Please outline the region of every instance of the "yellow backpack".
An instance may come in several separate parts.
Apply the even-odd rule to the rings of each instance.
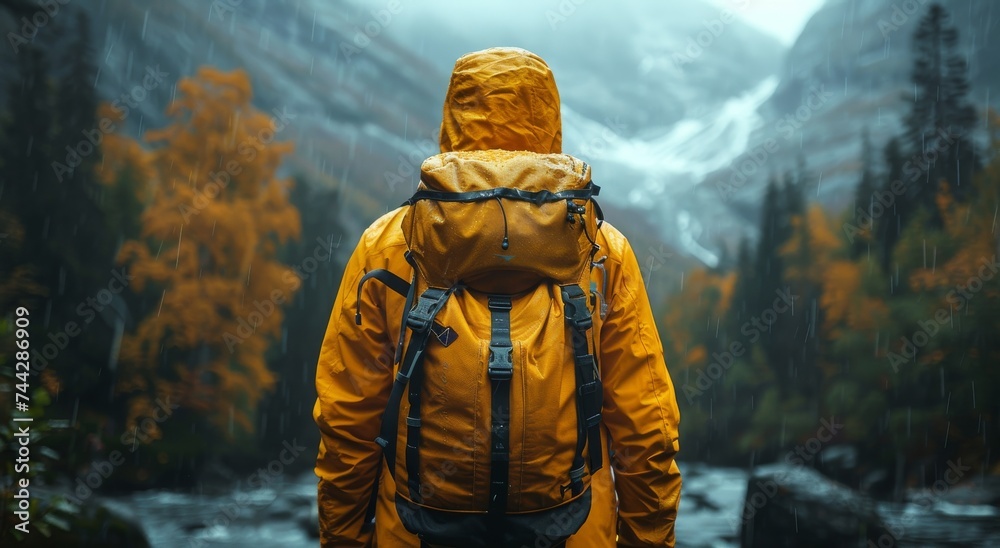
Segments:
[[[535,546],[544,539],[549,545],[561,542],[582,527],[590,508],[590,476],[602,466],[601,430],[602,387],[596,358],[599,314],[592,314],[586,291],[599,247],[596,241],[602,218],[588,164],[567,155],[493,150],[443,153],[423,163],[421,182],[408,204],[402,227],[414,273],[409,283],[385,269],[366,273],[359,285],[376,278],[406,298],[396,354],[397,373],[377,441],[397,485],[395,505],[403,525],[427,546]]]

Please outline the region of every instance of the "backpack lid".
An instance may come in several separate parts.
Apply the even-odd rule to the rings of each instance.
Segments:
[[[459,281],[473,286],[476,279],[521,279],[522,284],[548,278],[560,283],[579,282],[589,265],[598,228],[598,211],[592,198],[600,189],[591,182],[591,169],[585,162],[566,154],[543,154],[521,151],[486,150],[443,153],[426,159],[421,168],[421,181],[402,223],[405,240],[420,273],[429,287],[449,287]]]

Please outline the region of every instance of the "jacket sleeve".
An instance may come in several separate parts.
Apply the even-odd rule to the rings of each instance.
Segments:
[[[678,451],[679,412],[673,386],[664,361],[662,348],[639,267],[633,251],[626,241],[617,275],[608,276],[614,291],[610,298],[608,314],[601,328],[601,365],[604,394],[603,420],[610,434],[613,457],[615,489],[619,500],[618,546],[675,546],[674,525],[680,498],[681,476],[674,457]]]
[[[364,235],[347,265],[322,345],[317,366],[316,381],[317,398],[313,415],[322,435],[315,470],[318,477],[318,505],[321,546],[354,547],[372,546],[372,533],[365,523],[365,517],[381,465],[381,449],[375,442],[392,383],[392,345],[386,332],[384,309],[378,306],[385,292],[378,293],[377,283],[366,283],[361,300],[362,326],[355,322],[356,287],[367,268],[368,255]]]

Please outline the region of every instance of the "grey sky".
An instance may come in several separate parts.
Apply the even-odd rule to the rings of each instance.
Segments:
[[[785,45],[791,45],[811,16],[824,4],[826,0],[708,0],[713,4],[722,7],[728,7],[738,12],[746,22],[776,37]]]

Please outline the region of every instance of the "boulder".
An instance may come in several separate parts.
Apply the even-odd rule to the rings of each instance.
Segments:
[[[750,476],[746,495],[740,516],[740,538],[742,547],[778,547],[809,546],[814,548],[867,546],[869,541],[876,542],[886,531],[871,499],[825,477],[809,467],[783,464],[758,467]]]

